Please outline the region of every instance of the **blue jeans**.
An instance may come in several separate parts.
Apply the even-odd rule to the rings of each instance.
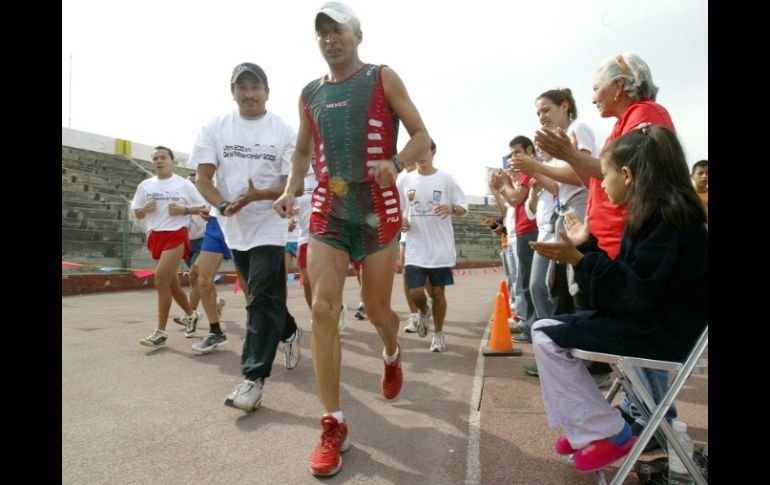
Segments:
[[[550,296],[546,282],[546,277],[550,260],[535,253],[532,260],[531,272],[529,285],[531,296],[535,309],[535,319],[543,319],[553,316],[553,302]]]
[[[530,285],[530,281],[532,265],[532,259],[535,251],[529,246],[529,242],[533,242],[537,240],[537,231],[532,231],[522,235],[517,235],[516,242],[517,272],[517,282],[520,282],[526,303],[526,311],[525,315],[521,315],[530,325],[534,323],[535,309],[531,296]]]
[[[523,288],[521,282],[517,277],[517,259],[515,251],[515,239],[513,243],[509,243],[508,247],[501,252],[501,255],[507,268],[507,278],[509,293],[511,300],[510,304],[514,304],[514,314],[522,318],[526,315],[527,311],[526,301]]]
[[[664,370],[640,368],[634,368],[641,381],[656,403],[660,402],[667,391],[669,387],[669,372]],[[636,422],[643,426],[646,424],[646,418],[643,417],[633,402],[623,390],[624,397],[619,406],[625,413],[634,418]],[[677,413],[674,403],[666,412],[665,417],[669,424],[677,417]]]

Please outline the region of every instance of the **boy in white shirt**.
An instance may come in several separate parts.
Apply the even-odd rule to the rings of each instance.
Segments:
[[[443,327],[447,306],[444,287],[453,284],[452,268],[457,260],[451,215],[466,215],[468,206],[463,191],[452,176],[434,167],[432,162],[436,152],[436,144],[431,140],[430,150],[417,160],[417,170],[406,175],[398,184],[402,211],[407,208],[409,200],[413,200],[413,213],[410,218],[404,217],[403,224],[408,234],[406,245],[405,272],[410,293],[420,312],[417,324],[419,336],[425,336],[430,317],[424,288],[426,279],[430,279],[434,330],[429,351],[442,352],[446,350]]]

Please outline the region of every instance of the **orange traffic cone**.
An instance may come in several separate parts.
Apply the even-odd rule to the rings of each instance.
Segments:
[[[502,280],[500,284],[500,289],[503,293],[506,303],[505,307],[506,311],[506,317],[510,319],[512,316],[510,305],[511,300],[509,292],[507,286],[506,280]]]
[[[482,350],[483,355],[488,356],[515,356],[522,355],[523,351],[518,348],[514,349],[511,338],[511,334],[505,309],[510,312],[509,304],[503,293],[504,282],[501,282],[501,287],[497,293],[495,307],[490,335],[488,343]]]

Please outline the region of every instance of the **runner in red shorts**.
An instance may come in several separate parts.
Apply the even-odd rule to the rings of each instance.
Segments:
[[[137,218],[145,220],[148,231],[147,248],[158,263],[155,272],[154,282],[158,295],[158,326],[151,335],[140,340],[140,344],[154,349],[166,345],[167,336],[165,331],[172,298],[181,306],[185,313],[183,321],[188,328],[197,326],[199,313],[193,310],[177,276],[177,268],[182,260],[188,257],[190,244],[187,227],[190,222],[190,214],[198,214],[205,209],[205,202],[191,182],[173,173],[174,157],[172,150],[163,146],[156,146],[152,153],[152,161],[156,176],[145,180],[139,184],[131,205]]]

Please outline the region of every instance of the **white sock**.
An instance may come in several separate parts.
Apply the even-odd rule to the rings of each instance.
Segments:
[[[325,414],[324,416],[331,416],[333,417],[340,423],[344,422],[344,416],[342,411],[336,411],[334,412]]]
[[[411,313],[410,315],[415,318],[417,318],[419,315],[419,313]]]
[[[157,331],[161,333],[160,334],[165,336],[166,335],[167,335],[165,331],[158,328]]]
[[[387,362],[385,363],[391,364],[397,360],[399,353],[399,348],[397,345],[396,352],[392,355],[394,356],[388,356],[386,353],[385,349],[383,349],[383,359]]]

